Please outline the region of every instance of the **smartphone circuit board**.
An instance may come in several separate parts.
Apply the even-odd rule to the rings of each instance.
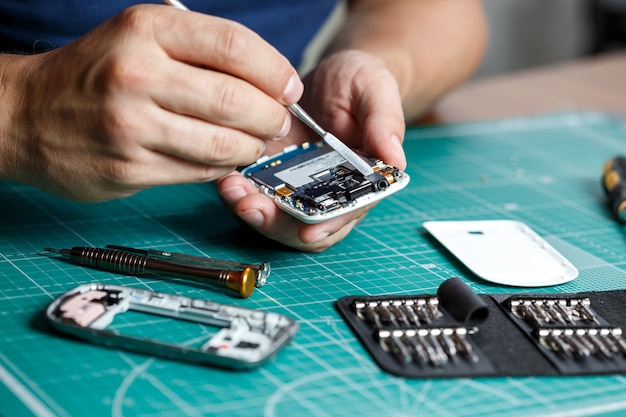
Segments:
[[[374,170],[373,174],[365,176],[357,170],[338,153],[320,140],[314,143],[307,142],[299,146],[288,147],[280,154],[260,159],[254,164],[244,169],[242,173],[256,185],[260,191],[274,199],[280,208],[306,223],[317,223],[352,211],[382,199],[402,189],[408,184],[410,177],[404,172],[377,159],[364,158]]]

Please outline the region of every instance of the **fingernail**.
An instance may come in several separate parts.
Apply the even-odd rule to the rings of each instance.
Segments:
[[[261,226],[264,222],[264,216],[262,212],[258,209],[249,209],[251,210],[246,210],[238,212],[238,215],[247,223],[253,226]]]
[[[391,145],[394,149],[394,153],[402,158],[401,164],[398,164],[398,167],[403,168],[406,166],[406,159],[404,151],[402,144],[402,140],[396,135],[395,134],[391,136]]]
[[[402,142],[400,138],[396,135],[394,133],[391,137],[392,142],[394,142],[394,144],[393,146],[397,148],[402,148]]]
[[[236,203],[238,201],[242,198],[246,196],[247,194],[246,190],[241,186],[235,186],[222,190],[221,195],[223,199],[232,204]]]
[[[279,133],[275,139],[276,140],[280,139],[286,136],[289,132],[291,128],[291,117],[289,113],[287,111],[286,116],[281,129]]]
[[[301,97],[304,90],[304,86],[298,75],[294,74],[289,80],[287,85],[283,93],[282,98],[286,104],[291,104],[297,102]]]

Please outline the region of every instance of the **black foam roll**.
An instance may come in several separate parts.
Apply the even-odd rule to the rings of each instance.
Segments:
[[[454,277],[448,279],[441,284],[438,289],[437,294],[440,303],[445,310],[456,320],[463,323],[467,326],[480,324],[487,319],[489,312],[487,304],[466,284],[459,277]]]

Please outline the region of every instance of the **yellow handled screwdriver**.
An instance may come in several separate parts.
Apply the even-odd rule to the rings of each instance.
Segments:
[[[44,251],[58,254],[77,264],[101,270],[128,275],[140,276],[168,276],[198,282],[223,288],[236,292],[243,298],[249,297],[254,291],[256,279],[256,272],[248,267],[242,270],[214,269],[201,267],[191,264],[183,264],[161,259],[154,259],[147,256],[117,250],[88,247],[74,247],[70,249],[45,248]]]
[[[609,199],[610,208],[613,213],[621,223],[626,223],[626,157],[618,156],[607,160],[603,168],[603,175],[602,180],[604,189],[606,194]]]

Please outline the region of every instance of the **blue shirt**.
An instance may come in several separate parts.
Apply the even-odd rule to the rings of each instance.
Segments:
[[[45,51],[62,46],[92,29],[99,24],[137,2],[124,0],[0,0],[0,52],[11,53],[33,53]],[[338,0],[184,0],[184,4],[192,10],[237,21],[252,29],[273,45],[295,65],[300,63],[303,50],[329,15]],[[148,0],[144,3],[162,4],[161,2]]]

